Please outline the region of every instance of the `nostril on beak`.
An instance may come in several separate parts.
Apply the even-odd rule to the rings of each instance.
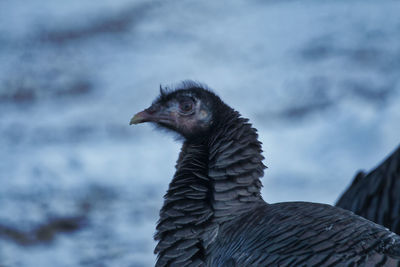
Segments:
[[[156,112],[159,108],[159,105],[153,105],[151,106],[145,110],[147,113],[152,114]]]

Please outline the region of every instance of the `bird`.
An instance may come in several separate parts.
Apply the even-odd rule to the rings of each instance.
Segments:
[[[395,233],[400,234],[400,145],[394,152],[377,167],[367,174],[363,171],[359,171],[348,188],[340,197],[334,206],[349,210],[376,223],[380,224],[388,228]]]
[[[130,124],[134,125],[147,122],[178,135],[183,144],[175,166],[176,170],[165,195],[154,237],[157,242],[154,252],[158,256],[155,265],[159,267],[164,266],[400,266],[400,237],[384,227],[344,209],[325,204],[306,202],[286,202],[270,204],[264,201],[261,195],[261,178],[266,167],[263,162],[264,158],[257,131],[248,120],[224,102],[206,85],[191,81],[185,81],[172,88],[160,87],[160,93],[150,106],[132,117]]]

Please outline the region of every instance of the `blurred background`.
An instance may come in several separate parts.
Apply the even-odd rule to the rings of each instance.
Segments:
[[[76,0],[64,1],[40,0],[20,1],[2,0],[0,4],[0,266],[153,266],[155,258],[152,252],[155,245],[152,237],[164,193],[173,174],[180,144],[169,135],[155,130],[149,125],[130,127],[128,123],[133,114],[147,107],[158,94],[159,84],[172,86],[187,78],[208,84],[224,101],[250,119],[259,132],[268,168],[263,179],[263,197],[268,202],[300,200],[333,204],[359,169],[371,170],[400,144],[400,3],[396,1],[322,1],[318,0],[294,1],[208,1]]]

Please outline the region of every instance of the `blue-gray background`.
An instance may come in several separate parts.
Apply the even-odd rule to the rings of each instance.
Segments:
[[[268,167],[263,182],[263,198],[269,202],[299,200],[332,203],[347,186],[358,169],[371,170],[400,143],[400,3],[396,1],[259,1],[204,1],[78,0],[64,1],[42,0],[2,0],[0,8],[0,223],[27,233],[50,218],[86,213],[89,222],[78,232],[71,234],[59,234],[49,243],[22,247],[6,238],[0,238],[0,266],[152,266],[154,262],[152,237],[163,195],[174,172],[174,165],[180,146],[171,136],[156,131],[149,125],[127,126],[131,116],[149,105],[157,95],[159,84],[173,85],[182,80],[191,79],[206,83],[230,105],[238,110],[258,128]]]

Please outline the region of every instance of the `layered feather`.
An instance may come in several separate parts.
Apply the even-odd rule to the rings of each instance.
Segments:
[[[382,164],[368,174],[361,172],[358,173],[349,187],[342,195],[337,202],[336,206],[352,211],[357,214],[386,227],[400,235],[400,147],[398,147]]]
[[[184,143],[176,165],[176,172],[171,182],[162,207],[155,237],[158,242],[155,252],[158,256],[156,266],[400,266],[400,237],[382,227],[356,215],[351,212],[327,205],[302,202],[267,204],[261,198],[261,178],[264,172],[263,156],[257,133],[250,123],[209,91],[204,91],[200,88],[193,88],[194,92],[200,96],[205,94],[213,109],[213,120],[209,130],[198,135],[192,133],[193,138],[187,138]],[[170,94],[163,92],[162,100],[166,101],[179,93],[179,89]],[[185,87],[185,93],[191,90]]]

